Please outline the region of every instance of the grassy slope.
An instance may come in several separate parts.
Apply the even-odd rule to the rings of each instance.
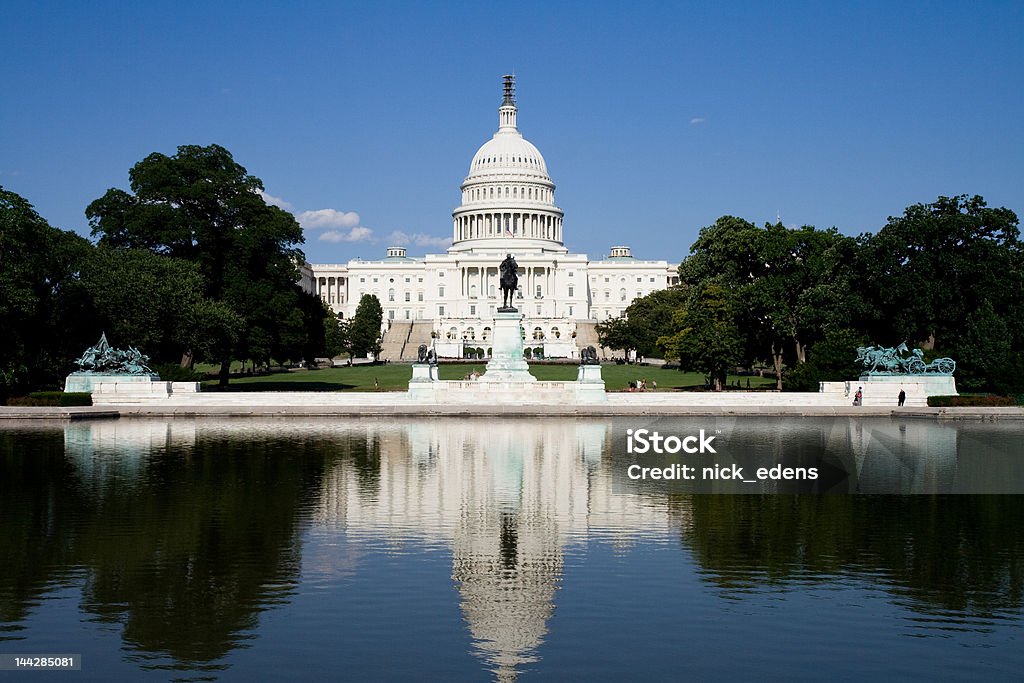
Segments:
[[[232,379],[228,391],[405,391],[412,373],[411,366],[399,364],[360,366],[280,373],[264,376]],[[656,380],[659,391],[685,387],[703,386],[703,375],[663,369],[651,366],[603,365],[602,374],[609,392],[625,390],[629,381],[646,377],[649,388]],[[533,365],[530,372],[541,381],[574,381],[577,375],[577,365]],[[482,362],[478,364],[440,365],[441,380],[458,380],[475,369],[482,374],[486,364]],[[751,388],[769,388],[774,385],[774,380],[751,377]],[[204,391],[217,390],[216,380],[204,382]],[[738,378],[744,388],[747,378],[729,377],[730,384]]]

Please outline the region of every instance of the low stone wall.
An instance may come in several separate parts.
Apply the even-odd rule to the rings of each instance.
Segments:
[[[900,389],[906,392],[906,406],[925,407],[929,396],[942,395],[957,395],[954,378],[950,376],[894,376],[874,376],[847,382],[821,382],[821,393],[833,396],[842,396],[851,403],[859,387],[862,392],[864,406],[897,406]]]
[[[92,388],[92,395],[93,405],[110,405],[135,403],[140,401],[147,402],[153,400],[169,399],[173,395],[196,396],[200,394],[200,382],[177,382],[155,381],[144,382],[134,381],[119,381],[102,381],[94,384]]]

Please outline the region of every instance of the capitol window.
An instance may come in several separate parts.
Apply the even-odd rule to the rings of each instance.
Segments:
[[[406,302],[410,302],[411,300],[411,293],[409,292],[405,292],[405,300]]]
[[[574,295],[574,287],[570,286],[568,288],[568,295],[569,297],[573,297]]]
[[[443,299],[444,295],[444,286],[439,286],[438,291],[438,297]]]
[[[389,302],[391,302],[395,301],[395,291],[393,288],[388,290],[388,298]]]

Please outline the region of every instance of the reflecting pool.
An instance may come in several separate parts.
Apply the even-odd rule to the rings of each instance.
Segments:
[[[723,678],[1017,678],[1024,663],[1024,495],[1024,428],[1024,423],[767,417],[639,420],[365,419],[118,420],[7,426],[0,431],[0,654],[80,653],[83,680],[245,680],[304,676],[364,680],[590,680]],[[712,455],[630,454],[628,429],[714,437],[714,464],[741,467],[751,481],[673,481],[630,478],[630,465],[659,466]],[[820,471],[815,481],[761,479],[748,473],[772,464]]]

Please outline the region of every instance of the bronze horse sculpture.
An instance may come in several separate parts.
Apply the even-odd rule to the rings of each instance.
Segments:
[[[518,288],[518,265],[510,253],[506,257],[499,267],[500,273],[500,288],[502,292],[503,300],[503,304],[501,310],[515,310],[512,306],[515,293]]]

